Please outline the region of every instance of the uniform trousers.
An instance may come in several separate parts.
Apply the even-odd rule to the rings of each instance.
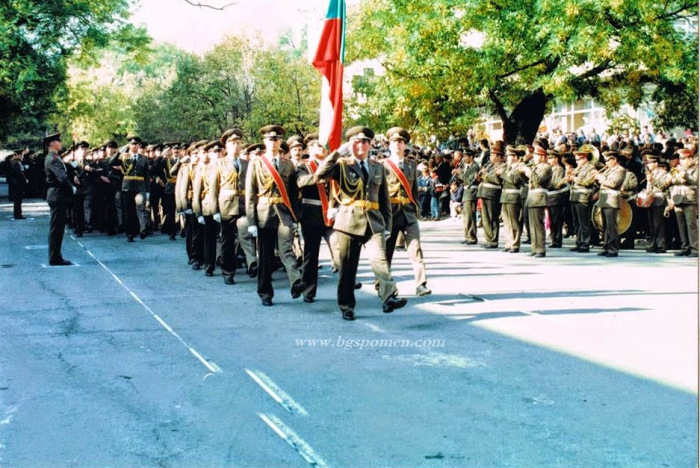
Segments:
[[[187,230],[186,237],[187,250],[189,259],[196,264],[202,265],[204,262],[204,234],[202,225],[198,223],[197,216],[193,214],[186,214],[186,226]]]
[[[161,231],[170,236],[175,236],[177,233],[177,225],[175,221],[176,212],[175,201],[175,195],[173,194],[166,193],[162,195],[161,201],[163,212]]]
[[[610,254],[616,254],[619,252],[620,238],[617,227],[617,219],[620,208],[602,208],[603,228],[603,251],[606,251]]]
[[[696,254],[698,253],[698,205],[694,204],[684,204],[680,205],[676,205],[674,209],[676,216],[681,242],[681,249],[685,251],[689,251]]]
[[[122,206],[127,236],[135,236],[147,229],[148,216],[146,200],[146,193],[142,192],[122,191]]]
[[[565,218],[566,205],[555,205],[548,207],[550,219],[551,242],[553,246],[562,246],[563,230],[563,226]]]
[[[339,269],[338,292],[338,304],[341,312],[354,311],[356,305],[355,292],[356,275],[362,246],[366,246],[371,268],[379,285],[379,295],[383,303],[398,292],[395,283],[391,277],[389,266],[386,256],[386,242],[382,232],[373,233],[368,225],[364,236],[358,236],[339,231],[335,233],[337,240],[337,258]]]
[[[464,236],[466,241],[476,243],[477,241],[477,227],[476,212],[477,200],[463,200],[462,215],[464,230]]]
[[[204,216],[205,223],[202,225],[203,239],[204,264],[208,272],[213,272],[216,266],[217,248],[217,238],[219,231],[219,225],[213,218],[213,216]]]
[[[259,265],[257,281],[258,287],[257,291],[260,298],[262,299],[274,297],[274,291],[272,285],[272,276],[275,251],[275,243],[277,243],[278,253],[288,275],[289,281],[292,286],[301,279],[301,274],[296,265],[296,259],[293,250],[293,228],[280,223],[276,228],[258,228],[259,254]]]
[[[663,212],[666,206],[650,206],[648,209],[648,217],[649,233],[651,240],[651,247],[662,250],[666,250],[667,246],[666,243],[666,224],[663,216]]]
[[[332,229],[325,226],[314,223],[307,223],[301,222],[301,228],[304,241],[302,272],[302,279],[309,287],[307,295],[311,297],[315,297],[316,293],[318,278],[319,250],[320,251],[321,240],[324,238],[331,254],[331,259],[334,259],[334,251],[331,237],[333,233]]]
[[[545,216],[546,207],[537,207],[529,206],[528,211],[528,215],[530,231],[531,248],[531,252],[537,254],[545,254],[546,250],[545,243],[546,243]]]
[[[482,226],[485,238],[485,244],[491,246],[497,246],[499,237],[499,220],[501,205],[498,199],[482,199]]]
[[[502,203],[502,209],[505,232],[505,248],[518,250],[520,248],[522,229],[522,207],[521,203]]]
[[[50,212],[50,223],[48,239],[49,262],[53,263],[57,263],[63,260],[62,251],[62,245],[67,217],[67,212],[70,202],[64,201],[56,201],[54,202],[49,202]]]
[[[576,246],[578,247],[589,248],[591,241],[591,212],[587,203],[586,204],[580,203],[572,203],[571,205],[573,210],[577,229],[576,232]]]
[[[399,233],[403,233],[405,240],[405,247],[413,269],[416,286],[424,285],[427,283],[426,270],[420,242],[420,230],[417,222],[406,222],[403,214],[401,214],[393,219],[392,230],[389,237],[386,241],[386,258],[390,269]]]
[[[236,271],[236,260],[238,231],[237,224],[240,217],[231,217],[229,218],[223,218],[221,224],[221,271],[224,276],[233,279]]]

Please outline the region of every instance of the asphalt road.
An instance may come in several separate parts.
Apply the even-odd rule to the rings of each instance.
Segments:
[[[551,248],[545,260],[460,245],[459,224],[449,220],[422,224],[423,244],[433,296],[413,298],[412,270],[404,252],[397,252],[393,273],[409,306],[383,315],[366,258],[358,273],[365,286],[358,294],[357,321],[343,322],[335,303],[336,276],[330,272],[325,251],[317,302],[310,304],[291,299],[285,274],[275,273],[275,307],[261,307],[252,280],[240,273],[234,286],[225,286],[220,275],[210,279],[188,267],[182,238],[173,243],[161,234],[128,245],[123,238],[92,234],[64,240],[64,255],[79,266],[47,267],[48,206],[37,199],[25,204],[26,221],[13,221],[9,204],[0,204],[0,464],[1,468],[38,467],[444,467],[654,467],[689,468],[698,466],[698,260],[624,250],[616,260]]]

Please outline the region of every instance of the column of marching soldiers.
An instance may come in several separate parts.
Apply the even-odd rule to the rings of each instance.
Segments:
[[[185,238],[188,264],[212,277],[218,265],[226,285],[233,285],[237,269],[257,279],[257,291],[263,305],[273,305],[272,271],[282,266],[287,273],[292,297],[313,303],[316,295],[321,239],[325,239],[331,254],[333,270],[339,272],[337,300],[344,319],[354,320],[357,266],[363,245],[375,277],[375,288],[387,313],[406,305],[406,298],[399,298],[390,270],[398,237],[402,237],[414,271],[417,296],[430,295],[420,241],[421,197],[432,182],[429,167],[422,168],[407,149],[411,134],[397,126],[385,132],[389,147],[385,158],[369,156],[374,132],[366,127],[353,127],[346,132],[347,142],[329,155],[316,133],[283,139],[285,128],[272,124],[259,129],[263,142],[244,147],[242,130],[230,129],[217,140],[205,140],[187,145],[178,143],[147,145],[138,137],[131,137],[122,149],[112,140],[88,153],[88,142],[76,143],[66,171],[75,189],[68,219],[77,236],[97,229],[110,235],[125,232],[128,243],[160,231],[175,241],[179,232]],[[562,248],[563,225],[568,208],[574,215],[566,224],[577,240],[571,251],[586,253],[592,248],[596,225],[603,235],[601,256],[616,257],[622,244],[633,242],[646,220],[651,253],[666,253],[665,217],[672,210],[677,219],[681,243],[677,256],[698,257],[697,195],[698,187],[697,153],[694,149],[678,148],[672,156],[679,163],[666,168],[658,150],[642,150],[643,180],[639,179],[630,150],[599,152],[595,145],[586,144],[563,154],[550,148],[546,140],[537,140],[533,145],[505,146],[500,141],[480,153],[468,147],[455,150],[452,180],[463,188],[461,212],[464,225],[464,244],[477,244],[477,205],[481,216],[485,249],[498,249],[501,220],[505,239],[503,252],[519,253],[522,233],[527,233],[532,245],[529,253],[536,258],[546,257],[546,225],[550,232],[550,248]]]

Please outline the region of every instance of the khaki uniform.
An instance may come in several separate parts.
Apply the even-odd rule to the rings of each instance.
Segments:
[[[611,254],[618,254],[620,239],[617,227],[617,218],[620,208],[620,203],[622,196],[620,190],[624,181],[626,172],[624,168],[619,165],[605,171],[600,182],[601,187],[599,193],[598,206],[602,209],[604,234],[603,239],[603,250]]]
[[[477,221],[476,217],[478,197],[477,196],[478,182],[476,182],[476,177],[479,172],[480,167],[475,161],[468,165],[463,165],[459,177],[463,185],[463,194],[462,201],[463,207],[462,211],[465,240],[469,243],[477,243]]]
[[[671,176],[665,169],[657,168],[652,173],[649,181],[647,181],[647,188],[652,190],[653,196],[652,202],[648,209],[648,219],[649,233],[651,240],[651,244],[650,249],[665,251],[667,247],[666,242],[666,224],[663,215],[666,205],[666,194],[671,182]]]
[[[552,177],[549,190],[547,194],[547,205],[550,217],[550,230],[552,243],[552,247],[562,247],[563,226],[565,215],[565,211],[568,206],[568,201],[570,190],[566,177],[564,167],[557,165],[552,168]]]
[[[532,254],[546,254],[546,249],[545,214],[547,203],[548,190],[552,176],[552,168],[546,161],[533,166],[529,171],[528,196],[527,200]]]
[[[211,189],[212,181],[216,174],[216,161],[213,161],[206,165],[199,165],[194,178],[192,204],[192,209],[198,223],[200,217],[204,217],[204,224],[199,223],[202,230],[203,242],[204,264],[208,273],[213,273],[216,267],[217,247],[217,237],[219,229],[218,223],[214,220],[213,216],[216,212],[216,208],[215,199],[210,195]]]
[[[678,167],[676,172],[673,176],[671,180],[670,194],[671,200],[674,204],[674,209],[677,219],[681,240],[681,250],[688,253],[698,255],[698,166],[695,165],[686,171]]]
[[[520,246],[522,230],[522,216],[523,200],[521,196],[521,188],[525,181],[519,171],[521,164],[517,163],[508,166],[504,169],[500,176],[503,186],[500,200],[505,232],[505,250],[519,250]]]
[[[489,164],[484,168],[485,172],[481,177],[481,181],[478,187],[477,196],[481,201],[481,208],[482,226],[484,231],[485,241],[485,246],[493,248],[498,247],[499,233],[499,221],[501,206],[500,202],[501,190],[501,180],[496,172],[498,168],[505,166],[504,162],[495,164]]]
[[[597,172],[594,167],[589,161],[584,164],[574,169],[574,181],[571,187],[570,199],[576,220],[577,229],[576,238],[576,247],[586,250],[590,248],[591,238],[591,211],[589,207],[593,195],[595,191],[595,176]]]

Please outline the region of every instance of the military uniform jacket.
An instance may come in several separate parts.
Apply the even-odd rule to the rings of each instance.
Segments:
[[[9,174],[8,183],[18,187],[26,187],[28,184],[21,161],[16,160],[12,160]]]
[[[475,180],[480,168],[476,162],[472,162],[469,166],[463,165],[461,175],[460,173],[459,178],[462,182],[464,188],[462,201],[477,201],[477,196],[478,184]]]
[[[69,202],[72,197],[72,186],[69,180],[66,166],[56,153],[49,152],[45,159],[44,165],[46,176],[46,180],[48,189],[46,198],[47,202]]]
[[[392,211],[392,224],[399,217],[404,215],[406,224],[412,224],[417,223],[417,206],[410,201],[409,196],[395,173],[385,160],[381,163],[384,165],[386,173],[386,180]],[[417,201],[418,191],[418,176],[417,165],[414,161],[404,158],[402,163],[392,159],[396,167],[403,172],[408,182],[412,198]]]
[[[552,167],[552,176],[549,189],[547,196],[547,206],[558,206],[565,205],[568,201],[570,194],[570,188],[566,179],[566,172],[563,166],[559,165]]]
[[[261,228],[276,228],[279,222],[286,226],[290,226],[296,221],[295,214],[290,212],[288,207],[284,204],[279,190],[269,170],[261,159],[268,155],[262,155],[249,163],[246,175],[245,193],[246,201],[246,212],[248,220],[251,226],[257,226]],[[296,213],[298,206],[298,191],[295,167],[292,161],[278,156],[278,171],[288,194],[292,208]]]
[[[625,179],[624,180],[621,189],[621,196],[625,199],[631,202],[635,200],[637,195],[638,185],[639,185],[637,177],[633,171],[626,169]],[[660,196],[665,205],[665,191],[662,191]]]
[[[486,166],[487,172],[483,175],[477,191],[477,198],[490,199],[500,200],[501,190],[501,180],[495,171],[499,168],[504,166],[504,163],[499,163],[495,164],[490,164]]]
[[[110,166],[120,160],[123,176],[122,187],[122,191],[127,192],[148,192],[150,185],[150,164],[147,158],[142,155],[121,154],[117,153],[110,160]]]
[[[507,165],[506,167],[500,175],[503,189],[501,193],[500,204],[522,204],[521,188],[525,181],[519,171],[521,164]]]
[[[196,216],[212,216],[217,212],[216,209],[214,199],[210,196],[212,179],[216,176],[217,161],[210,161],[210,163],[205,165],[200,164],[195,168],[193,188],[192,199],[192,207],[193,211]]]
[[[161,182],[165,185],[162,188],[164,194],[172,195],[176,193],[177,171],[173,172],[173,168],[178,162],[178,158],[162,157],[157,160],[157,162],[152,166],[151,173],[154,184],[160,188],[159,182]]]
[[[624,168],[619,165],[607,170],[603,173],[603,177],[600,183],[601,187],[599,193],[598,205],[602,208],[620,208],[621,192],[620,190],[624,181],[626,172]]]
[[[685,171],[680,169],[672,176],[670,190],[671,199],[675,205],[698,205],[698,166],[696,165]]]
[[[660,207],[666,205],[666,192],[672,181],[671,175],[663,169],[657,168],[652,173],[650,179],[647,184],[648,188],[653,192],[653,199],[650,207]]]
[[[177,171],[177,178],[175,190],[176,211],[181,213],[192,208],[192,197],[194,178],[194,167],[189,163],[183,163],[179,162],[171,168],[171,175],[173,171]]]
[[[317,183],[317,179],[308,162],[297,165],[297,169],[296,181],[301,193],[301,205],[299,215],[300,222],[321,226],[325,226],[323,213]],[[324,189],[328,198],[330,203],[328,184],[324,184]],[[321,163],[316,161],[319,167]]]
[[[237,158],[238,165],[237,169],[233,158],[225,157],[216,161],[216,169],[211,173],[210,190],[209,194],[215,211],[221,214],[222,219],[227,220],[240,217],[245,215],[245,187],[246,173],[248,166],[248,162]]]
[[[546,207],[547,203],[548,190],[552,177],[552,168],[548,163],[544,162],[533,166],[530,170],[528,187],[527,204],[529,208]]]
[[[338,205],[338,212],[335,218],[334,229],[351,235],[364,236],[368,226],[373,234],[392,230],[392,213],[384,166],[380,163],[367,159],[368,170],[368,181],[366,185],[362,182],[362,173],[359,161],[353,157],[343,159],[338,152],[334,151],[325,159],[316,173],[317,180],[330,179],[336,180],[339,186]]]
[[[589,161],[587,163],[581,166],[577,166],[574,170],[574,182],[571,189],[570,201],[575,203],[588,204],[595,190],[595,177],[597,173],[594,166]]]

